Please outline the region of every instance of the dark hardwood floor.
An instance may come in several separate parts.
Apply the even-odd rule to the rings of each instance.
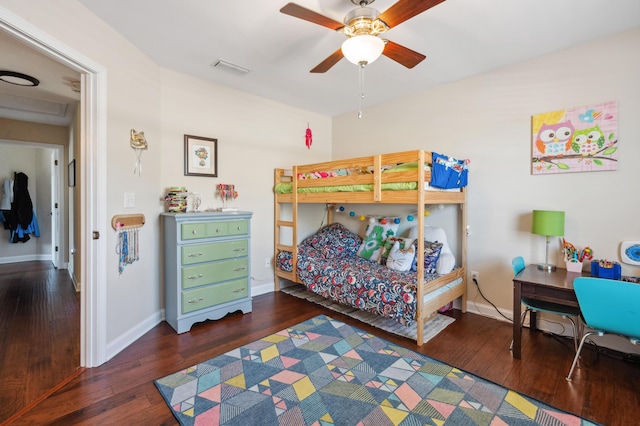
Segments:
[[[80,363],[79,343],[80,337],[80,314],[79,299],[67,271],[54,269],[50,261],[34,261],[0,265],[0,423],[34,401],[43,394],[77,370]]]
[[[409,340],[386,333],[345,316],[283,293],[272,293],[254,297],[253,313],[243,315],[235,312],[220,320],[196,324],[190,332],[178,335],[164,322],[155,327],[128,348],[100,367],[88,369],[14,421],[15,425],[52,424],[136,424],[171,425],[178,424],[155,387],[153,380],[213,357],[322,313],[337,318],[397,343],[560,408],[606,425],[633,425],[640,417],[640,365],[622,360],[614,354],[597,354],[592,350],[586,350],[572,383],[565,380],[572,359],[572,341],[525,331],[523,337],[522,360],[513,360],[509,349],[511,334],[511,324],[480,316],[453,311],[456,321],[428,343],[419,348]],[[6,407],[1,404],[2,415],[7,418]]]

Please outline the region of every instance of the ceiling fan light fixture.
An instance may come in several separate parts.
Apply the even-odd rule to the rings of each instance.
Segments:
[[[4,70],[0,70],[0,81],[12,84],[21,86],[34,87],[39,85],[39,80],[31,76],[22,73],[11,71]]]
[[[384,50],[385,44],[383,40],[376,36],[366,35],[356,35],[344,41],[341,49],[344,56],[351,63],[358,65],[366,65],[371,63],[378,59]]]

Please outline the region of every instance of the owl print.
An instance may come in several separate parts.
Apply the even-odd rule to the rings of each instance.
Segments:
[[[603,147],[605,140],[603,134],[598,125],[587,129],[580,130],[576,130],[573,138],[571,147],[574,152],[581,154],[585,156],[594,155],[597,151]]]
[[[569,121],[563,121],[552,125],[542,124],[536,139],[536,147],[542,154],[550,156],[561,156],[571,149],[572,145],[571,144],[574,131],[574,125]]]

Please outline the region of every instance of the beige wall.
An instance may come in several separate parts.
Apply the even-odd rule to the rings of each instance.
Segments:
[[[331,118],[298,109],[162,68],[162,136],[158,143],[162,146],[161,177],[161,191],[156,194],[156,205],[163,208],[159,200],[170,186],[184,186],[191,192],[200,193],[202,200],[202,209],[222,207],[222,202],[215,194],[215,188],[218,183],[234,184],[239,196],[233,204],[239,209],[253,212],[251,251],[252,256],[251,269],[253,293],[273,290],[273,267],[265,268],[265,259],[273,259],[273,174],[276,167],[286,168],[295,164],[329,160],[331,156]],[[184,134],[218,139],[218,174],[216,178],[184,175]],[[304,137],[307,124],[314,130],[314,143],[310,150],[305,146]]]
[[[1,238],[0,241],[0,257],[6,261],[13,261],[47,259],[51,258],[51,242],[50,205],[52,168],[49,157],[52,150],[46,149],[47,145],[63,147],[62,152],[66,152],[66,147],[69,135],[69,128],[65,126],[60,126],[32,123],[16,120],[0,118],[0,140],[10,141],[0,147],[0,181],[13,176],[13,172],[21,171],[29,175],[29,191],[36,210],[37,218],[41,233],[41,237],[31,242],[16,245],[5,243],[9,239]],[[59,249],[65,250],[66,244],[66,229],[61,229],[63,236]],[[60,164],[66,176],[65,161],[62,157]],[[61,194],[61,202],[65,203],[65,196]],[[60,211],[64,216],[67,212],[64,208]]]
[[[43,124],[32,123],[16,120],[0,118],[0,139],[54,144],[66,146],[69,131],[68,127]]]
[[[533,263],[544,262],[544,238],[530,234],[531,213],[533,209],[565,210],[566,214],[565,238],[580,247],[593,247],[596,257],[620,261],[619,250],[621,240],[640,240],[640,229],[636,216],[640,208],[637,185],[640,180],[640,145],[636,136],[640,131],[640,80],[639,29],[552,54],[461,81],[445,85],[364,110],[363,120],[357,120],[352,113],[334,118],[333,158],[342,158],[372,153],[423,148],[471,160],[468,199],[468,269],[480,272],[480,285],[485,295],[505,312],[512,310],[512,257],[518,255]],[[617,101],[619,116],[619,162],[617,171],[535,176],[530,174],[531,141],[531,116],[539,113],[606,102]],[[495,311],[477,293],[476,286],[469,284],[470,308],[497,317]],[[554,237],[550,256],[554,262],[561,262],[560,240]],[[640,276],[640,268],[623,264],[623,274]],[[354,145],[354,140],[367,141]]]
[[[39,225],[46,225],[42,220],[39,213],[41,209],[38,203],[38,167],[42,149],[32,146],[27,146],[19,144],[13,144],[0,143],[0,185],[3,185],[6,179],[13,179],[15,171],[25,173],[28,177],[28,188],[30,197],[37,215]],[[10,231],[4,229],[0,224],[0,262],[3,263],[30,260],[36,260],[43,254],[40,250],[38,243],[39,238],[32,235],[30,240],[24,243],[9,243],[10,237]],[[50,183],[50,177],[46,180]],[[50,229],[48,225],[45,229]],[[45,205],[41,208],[47,208]],[[1,192],[3,187],[0,187]]]

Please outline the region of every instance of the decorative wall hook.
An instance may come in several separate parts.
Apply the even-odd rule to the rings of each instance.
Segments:
[[[131,129],[130,136],[130,146],[135,150],[136,154],[136,161],[134,169],[134,174],[141,175],[141,157],[142,151],[148,149],[148,144],[145,136],[143,131],[137,132],[133,129]]]

